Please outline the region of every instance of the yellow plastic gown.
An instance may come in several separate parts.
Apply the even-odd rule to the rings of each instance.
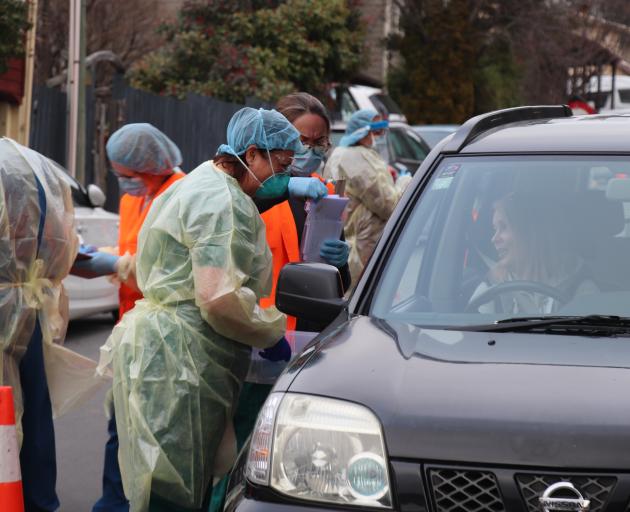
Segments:
[[[114,370],[113,394],[120,445],[119,456],[124,488],[133,512],[146,511],[151,492],[186,508],[199,508],[212,478],[228,472],[236,455],[232,419],[241,385],[248,371],[251,346],[265,348],[275,344],[284,334],[287,318],[274,308],[261,309],[256,302],[270,291],[272,266],[263,223],[251,198],[244,194],[235,180],[207,161],[155,200],[140,232],[137,259],[138,284],[144,296],[123,318],[101,350],[101,369],[111,362]]]
[[[345,180],[345,193],[350,199],[347,211],[347,219],[344,229],[345,238],[351,247],[348,261],[353,283],[357,283],[364,267],[372,253],[387,221],[391,215],[406,186],[411,179],[407,177],[401,177],[395,184],[385,162],[375,150],[358,145],[356,146],[335,148],[324,169],[324,176],[328,179]]]
[[[21,437],[20,419],[23,411],[22,396],[19,373],[19,362],[25,353],[34,331],[36,318],[39,317],[43,339],[44,361],[53,411],[57,417],[87,396],[101,382],[94,378],[95,363],[57,344],[63,340],[67,325],[67,301],[61,281],[66,277],[77,253],[78,242],[74,227],[74,213],[70,188],[63,176],[64,171],[47,158],[7,138],[1,138],[0,143],[0,384],[13,386],[17,425]],[[40,231],[40,205],[36,176],[43,189],[46,204],[44,225],[41,229],[41,240],[38,248],[38,235]]]

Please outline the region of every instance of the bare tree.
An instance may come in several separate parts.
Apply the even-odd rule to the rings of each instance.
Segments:
[[[163,10],[164,2],[159,0],[86,0],[86,54],[101,50],[111,50],[120,57],[124,64],[128,66],[146,53],[160,46],[163,41],[157,30],[160,24],[169,21],[174,15],[172,10]],[[36,83],[43,83],[49,78],[58,74],[67,67],[68,9],[70,0],[40,0],[37,36]]]

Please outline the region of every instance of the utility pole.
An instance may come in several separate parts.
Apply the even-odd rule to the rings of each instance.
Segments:
[[[85,183],[85,25],[86,9],[85,0],[69,0],[70,14],[68,53],[67,117],[67,155],[66,162],[69,173],[81,183]]]

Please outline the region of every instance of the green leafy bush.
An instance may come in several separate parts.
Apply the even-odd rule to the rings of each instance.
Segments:
[[[24,55],[25,41],[25,34],[29,27],[28,18],[28,2],[17,0],[0,0],[0,74],[6,72],[9,58],[18,57]]]
[[[191,91],[234,102],[242,102],[253,96],[265,101],[272,101],[289,92],[299,90],[318,93],[326,82],[348,80],[360,66],[363,36],[359,14],[347,0],[288,0],[284,2],[262,2],[250,3],[216,0],[207,0],[203,2],[187,2],[180,12],[178,23],[162,29],[169,43],[165,47],[149,55],[131,70],[130,75],[132,84],[136,87],[162,94],[182,96]]]

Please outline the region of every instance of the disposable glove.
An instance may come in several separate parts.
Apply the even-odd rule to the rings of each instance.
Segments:
[[[335,239],[325,239],[320,248],[320,255],[327,263],[336,267],[340,268],[347,264],[350,250],[349,244],[343,241]]]
[[[311,199],[317,202],[320,199],[324,197],[328,194],[327,188],[322,181],[317,178],[303,177],[291,177],[288,186],[289,195],[292,197],[297,197],[307,199]]]
[[[81,244],[79,248],[79,252],[82,253],[86,254],[90,254],[94,253],[98,251],[98,249],[96,246],[87,244]]]
[[[83,260],[75,260],[70,273],[77,276],[87,278],[94,278],[107,275],[115,274],[117,270],[117,264],[120,257],[102,252],[92,252],[90,254],[91,258]]]
[[[264,350],[259,351],[259,355],[263,358],[274,362],[281,361],[289,361],[291,356],[292,350],[290,345],[284,336],[280,341],[279,341],[273,346]]]

